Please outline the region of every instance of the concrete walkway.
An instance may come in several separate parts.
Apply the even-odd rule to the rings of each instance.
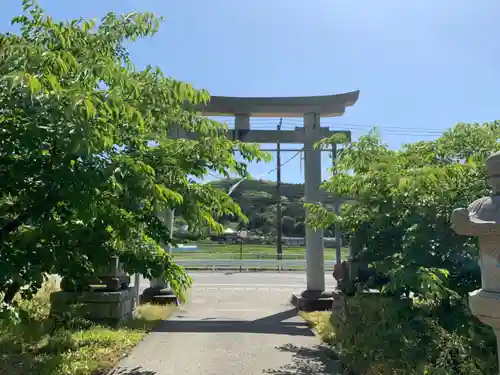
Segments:
[[[251,284],[245,290],[202,286],[194,287],[190,297],[190,303],[179,310],[170,320],[163,323],[159,329],[149,335],[119,365],[113,374],[126,375],[245,375],[272,374],[279,375],[340,374],[338,363],[332,359],[328,348],[323,347],[289,303],[291,293],[298,290],[294,287],[274,285],[268,289],[253,288]]]

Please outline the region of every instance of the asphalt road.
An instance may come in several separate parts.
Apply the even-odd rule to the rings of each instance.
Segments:
[[[299,292],[305,289],[306,285],[306,276],[305,272],[294,271],[290,272],[216,272],[207,271],[206,272],[197,271],[188,273],[193,279],[193,287],[197,290],[208,290],[212,289],[217,290],[282,290]],[[325,274],[326,289],[329,290],[336,286],[336,282],[330,273]],[[149,286],[149,281],[145,279],[141,279],[140,286],[141,291]]]
[[[302,291],[306,286],[306,276],[305,272],[296,271],[290,272],[227,272],[195,271],[187,273],[193,278],[193,288],[201,290],[283,290],[297,292]],[[336,282],[330,273],[325,273],[326,289],[329,290],[336,286]],[[149,286],[149,280],[141,277],[140,282],[140,293]],[[56,275],[53,276],[59,283],[60,277]],[[131,282],[134,283],[134,277]]]

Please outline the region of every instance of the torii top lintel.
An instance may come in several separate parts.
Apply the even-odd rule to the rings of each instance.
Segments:
[[[238,97],[212,96],[210,101],[206,106],[200,107],[200,111],[205,115],[210,116],[232,116],[237,114],[248,115],[252,117],[301,117],[306,113],[316,113],[323,117],[331,117],[340,116],[344,114],[346,107],[352,106],[357,102],[359,95],[359,90],[351,92],[333,95],[297,97]]]

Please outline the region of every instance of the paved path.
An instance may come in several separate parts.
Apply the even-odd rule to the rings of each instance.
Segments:
[[[248,375],[271,374],[279,375],[340,374],[336,362],[330,358],[328,349],[321,346],[319,342],[289,303],[291,293],[300,291],[305,284],[305,275],[297,273],[236,273],[232,274],[214,273],[194,273],[193,277],[195,284],[190,296],[189,304],[180,309],[169,321],[164,322],[158,330],[150,334],[119,365],[113,374],[128,375]]]

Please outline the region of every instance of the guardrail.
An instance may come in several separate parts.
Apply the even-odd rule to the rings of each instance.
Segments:
[[[306,265],[306,260],[280,260],[272,259],[268,260],[264,259],[259,260],[253,259],[249,260],[231,259],[174,259],[175,263],[187,269],[210,269],[214,271],[218,269],[243,269],[247,271],[250,269],[275,269],[279,271],[298,269],[305,269]],[[325,270],[333,270],[334,261],[327,261],[325,264]]]
[[[255,253],[218,253],[216,252],[212,253],[208,252],[198,253],[194,252],[188,256],[187,256],[181,252],[173,252],[172,254],[174,259],[181,259],[183,260],[192,258],[195,259],[220,259],[219,257],[223,254],[223,259],[236,260],[278,260],[278,254]],[[305,261],[305,255],[297,254],[283,254],[281,257],[282,260],[301,260]]]

